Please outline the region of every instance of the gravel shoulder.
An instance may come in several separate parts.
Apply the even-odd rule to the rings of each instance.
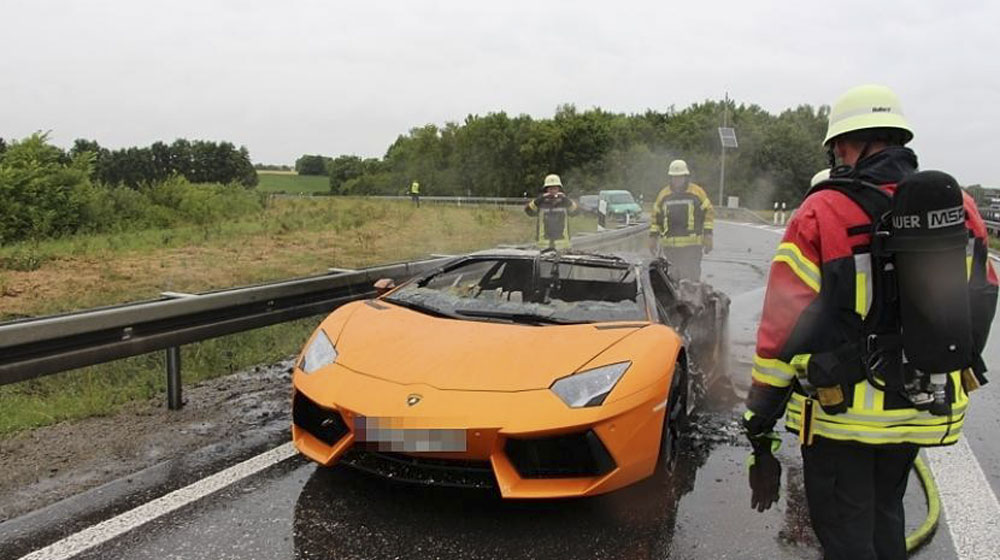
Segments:
[[[228,376],[216,378],[185,387],[185,405],[179,412],[166,409],[165,397],[134,404],[114,415],[58,424],[22,432],[0,441],[0,515],[1,523],[162,462],[182,456],[207,445],[222,442],[237,442],[263,429],[289,425],[291,357],[273,365],[259,366]]]

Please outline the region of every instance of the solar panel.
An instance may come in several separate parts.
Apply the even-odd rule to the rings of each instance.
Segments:
[[[721,144],[723,148],[737,148],[738,144],[736,138],[735,129],[726,127],[718,127]]]

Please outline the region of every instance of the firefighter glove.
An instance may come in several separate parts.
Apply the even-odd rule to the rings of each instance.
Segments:
[[[780,446],[780,438],[775,432],[769,432],[749,438],[754,449],[748,459],[748,465],[749,483],[752,491],[751,502],[751,507],[759,512],[767,510],[778,500],[780,492],[781,464],[775,457],[774,453]]]

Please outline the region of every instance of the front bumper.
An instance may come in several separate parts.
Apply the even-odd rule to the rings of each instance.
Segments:
[[[361,374],[336,365],[307,376],[296,370],[294,378],[293,442],[302,453],[325,467],[341,461],[395,479],[431,484],[486,487],[491,481],[504,498],[554,498],[596,495],[617,489],[652,475],[657,461],[667,386],[653,386],[595,408],[571,409],[547,389],[517,392],[445,391],[422,385],[401,385]],[[386,418],[396,429],[463,429],[466,435],[465,452],[399,452],[358,442],[359,418]],[[422,395],[419,405],[406,405],[408,396]]]

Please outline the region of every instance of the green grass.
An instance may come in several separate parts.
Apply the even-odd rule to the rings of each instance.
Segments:
[[[258,171],[259,183],[257,187],[260,191],[294,194],[309,194],[320,193],[325,194],[330,192],[329,177],[323,176],[302,176],[292,173]]]
[[[318,273],[331,266],[359,267],[410,259],[432,253],[454,253],[531,240],[535,223],[516,208],[429,206],[416,209],[407,201],[387,201],[340,197],[274,199],[261,212],[209,224],[115,234],[80,235],[39,242],[24,242],[0,248],[0,320],[68,311],[157,297],[161,291],[195,292]],[[595,231],[596,224],[593,216],[575,217],[571,227],[574,232]]]

